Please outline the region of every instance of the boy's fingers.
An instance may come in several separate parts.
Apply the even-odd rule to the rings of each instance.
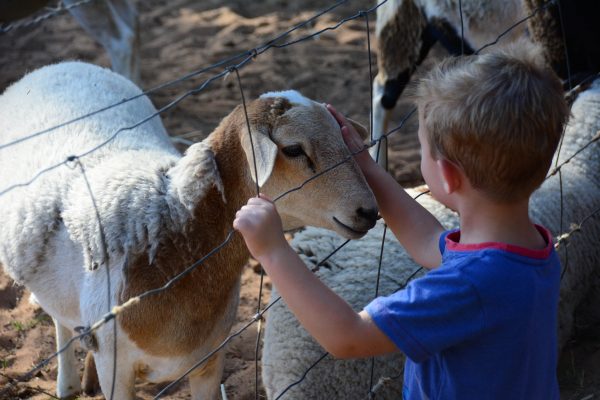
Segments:
[[[261,193],[263,192],[259,193],[259,198],[263,199],[271,203],[273,203],[273,202],[270,197],[269,197],[263,193]]]
[[[234,229],[239,231],[243,230],[244,226],[244,220],[239,218],[235,218],[233,222],[233,227]]]
[[[255,216],[250,212],[240,212],[238,216],[234,219],[233,224],[234,229],[242,231],[243,230],[248,230],[252,228],[256,223]]]
[[[333,116],[335,117],[340,113],[330,104],[326,104],[326,107]]]
[[[248,200],[247,205],[259,205],[263,203],[264,201],[264,200],[257,197],[253,197]]]
[[[326,106],[328,110],[336,120],[340,126],[342,126],[347,125],[347,121],[343,114],[342,114],[335,109],[332,105],[329,104]]]
[[[246,213],[251,211],[253,209],[253,205],[250,203],[247,204],[242,206],[239,211],[243,212],[241,213]]]
[[[344,117],[343,116],[335,107],[330,104],[327,104],[326,107],[330,112],[336,119],[340,119]]]
[[[259,196],[261,197],[252,197],[248,200],[247,204],[250,205],[261,205],[266,204],[268,203],[273,204],[273,203],[270,198],[265,195],[261,193]]]
[[[356,134],[352,134],[348,127],[345,126],[341,129],[344,140],[348,146],[351,151],[358,151],[362,149],[364,145],[362,141],[360,139]]]
[[[344,115],[340,113],[332,106],[328,104],[327,107],[330,112],[338,122],[340,126],[342,133],[346,143],[350,145],[350,139],[352,145],[356,147],[354,150],[360,150],[363,146],[363,142],[358,133],[352,124],[346,119]]]

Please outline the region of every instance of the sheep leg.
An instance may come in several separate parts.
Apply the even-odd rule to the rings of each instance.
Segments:
[[[139,64],[139,29],[137,15],[135,8],[128,0],[107,0],[99,1],[69,9],[72,15],[88,33],[105,48],[109,55],[113,70],[138,84],[140,79]],[[64,0],[67,5],[77,0]]]
[[[219,351],[208,360],[204,367],[192,375],[189,376],[189,380],[192,398],[194,400],[214,400],[219,399],[219,388],[224,366],[225,353],[223,351]]]
[[[117,12],[115,17],[124,22],[125,26],[120,28],[122,40],[127,42],[126,48],[128,52],[125,59],[126,70],[129,71],[129,75],[126,75],[129,79],[138,84],[141,84],[139,55],[140,39],[138,13],[133,3],[129,0],[109,0],[113,7],[113,15]]]
[[[114,390],[111,397],[111,392],[113,388],[113,369],[115,364],[113,359],[112,340],[104,342],[111,343],[104,351],[94,353],[94,357],[101,390],[107,400],[133,400],[136,398],[135,393],[135,370],[132,364],[127,359],[126,349],[120,347],[117,353],[117,358],[116,362],[117,370],[115,375]]]
[[[82,380],[82,388],[83,392],[89,396],[92,396],[97,393],[100,389],[100,384],[98,380],[97,370],[96,368],[95,361],[93,356],[93,352],[88,351],[84,363],[84,370]]]
[[[376,76],[373,83],[373,126],[372,139],[377,140],[383,137],[386,132],[386,128],[389,111],[383,107],[382,100],[384,93],[384,89],[383,85],[379,83]],[[387,139],[383,138],[379,143],[372,147],[371,147],[369,151],[373,159],[374,159],[383,167],[387,170]]]
[[[76,366],[76,360],[73,346],[70,346],[58,355],[57,397],[61,398],[65,398],[80,392],[81,388],[78,372]],[[58,350],[62,349],[73,336],[72,331],[62,325],[55,319],[53,318],[56,330],[56,341]]]

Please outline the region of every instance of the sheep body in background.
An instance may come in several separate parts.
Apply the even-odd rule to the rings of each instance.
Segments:
[[[144,96],[21,142],[15,140],[142,93],[134,84],[109,70],[83,63],[71,62],[40,68],[8,88],[0,98],[0,143],[15,143],[0,152],[0,180],[4,193],[0,198],[0,263],[13,279],[29,288],[40,305],[55,319],[58,349],[64,346],[77,326],[89,326],[100,319],[110,307],[161,285],[225,241],[236,211],[255,194],[257,181],[263,193],[273,197],[299,185],[319,171],[347,158],[347,162],[277,202],[286,230],[310,224],[335,230],[348,238],[358,238],[375,224],[376,202],[342,140],[337,123],[324,107],[294,92],[271,93],[247,104],[257,162],[258,178],[254,172],[251,142],[242,106],[238,106],[205,141],[191,146],[183,157],[173,147],[158,116],[149,99]],[[174,380],[224,340],[236,316],[241,271],[250,256],[240,236],[235,234],[226,246],[165,292],[149,296],[117,317],[117,366],[114,399],[134,399],[135,377],[154,382]],[[101,326],[86,342],[94,356],[101,388],[107,397],[111,394],[113,363],[113,322]],[[189,376],[193,399],[215,399],[223,370],[224,352],[218,352]],[[80,385],[72,346],[58,357],[58,397],[65,397],[79,391]],[[39,176],[27,185],[7,190],[12,185],[28,182],[41,169],[62,162],[74,153],[82,157]],[[110,276],[111,291],[107,294],[107,272]],[[101,232],[96,212],[103,226]]]
[[[556,235],[570,231],[569,223],[579,223],[600,206],[600,177],[597,172],[600,164],[600,154],[597,141],[562,167],[562,177],[555,173],[532,196],[530,208],[532,220],[547,227]],[[324,351],[299,324],[281,301],[270,309],[267,319],[262,360],[263,380],[269,399],[277,398],[289,385],[299,380]],[[557,248],[565,271],[561,286],[559,310],[559,347],[563,346],[572,334],[574,314],[579,305],[600,298],[600,222],[598,215],[587,221],[580,231],[574,233]],[[349,302],[358,311],[374,298],[377,278],[377,264],[381,248],[383,225],[379,224],[361,240],[351,242],[328,260],[317,272],[324,282]],[[281,398],[292,399],[366,399],[369,391],[371,360],[333,360],[329,356],[308,373],[305,380],[292,388]],[[572,108],[572,117],[567,128],[558,161],[559,166],[598,134],[600,127],[600,79],[593,86],[579,96]],[[379,295],[387,295],[397,290],[418,268],[388,231],[384,248]],[[308,228],[295,236],[292,245],[311,269],[328,256],[344,240],[331,233],[317,228]],[[377,390],[378,398],[401,398],[404,355],[397,353],[376,358],[373,385],[377,383],[380,377],[392,377]],[[428,196],[423,196],[418,201],[434,214],[447,229],[456,228],[458,220],[454,213]],[[560,178],[562,178],[564,201],[562,207],[564,223],[561,227],[561,203]],[[597,315],[580,315],[585,318],[598,317],[597,304],[590,308]],[[272,292],[272,300],[278,296],[275,287]],[[415,196],[420,192],[409,189],[411,195]]]
[[[373,135],[376,140],[387,132],[387,122],[389,115],[417,67],[421,64],[435,43],[440,42],[451,54],[458,55],[463,50],[461,40],[461,17],[458,2],[445,0],[389,0],[377,9],[376,38],[378,59],[378,73],[373,82]],[[494,41],[504,31],[524,16],[521,0],[495,0],[483,2],[475,0],[462,0],[464,36],[464,54],[471,54],[474,50]],[[387,165],[386,141],[382,141],[381,145],[370,150],[373,157],[383,166]],[[523,35],[525,25],[523,24],[510,32],[503,40],[513,40]]]
[[[543,46],[546,59],[568,88],[589,79],[600,71],[600,51],[596,44],[600,37],[600,25],[596,23],[595,17],[600,11],[600,3],[593,0],[573,0],[561,3],[542,0],[492,0],[484,2],[469,0],[462,0],[462,27],[459,2],[444,0],[393,0],[382,4],[377,10],[376,35],[377,39],[378,73],[373,82],[373,135],[376,140],[387,132],[390,113],[417,68],[423,61],[435,43],[439,42],[451,55],[469,54],[497,41],[510,42],[526,35]],[[387,166],[386,140],[380,146],[369,150],[382,166]]]

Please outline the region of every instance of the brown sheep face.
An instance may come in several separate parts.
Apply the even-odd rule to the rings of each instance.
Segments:
[[[325,228],[335,231],[345,238],[354,239],[361,237],[375,225],[378,212],[376,201],[363,175],[343,141],[338,124],[323,105],[304,98],[300,98],[301,103],[288,102],[289,108],[275,119],[270,125],[269,135],[254,135],[256,148],[260,152],[259,172],[261,191],[270,197],[275,198],[285,192],[304,185],[301,189],[288,193],[275,203],[283,221],[284,229],[291,230],[307,225]],[[241,140],[248,156],[248,140]],[[268,100],[259,98],[259,102]],[[322,176],[314,177],[322,172]]]

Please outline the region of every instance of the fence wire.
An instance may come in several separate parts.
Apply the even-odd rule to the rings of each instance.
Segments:
[[[250,141],[252,153],[256,190],[256,196],[260,197],[259,179],[257,165],[256,155],[254,146],[253,137],[246,105],[245,96],[244,97],[243,87],[239,73],[239,72],[236,68],[235,70],[243,106],[244,115]],[[257,335],[255,347],[255,400],[258,400],[258,391],[259,393],[258,383],[259,379],[258,374],[259,367],[258,366],[258,357],[263,318],[258,319],[257,331]],[[262,298],[264,278],[264,271],[261,265],[260,267],[260,274],[259,293],[257,303],[257,315],[259,315]]]
[[[299,29],[309,25],[322,16],[331,12],[349,0],[341,0],[317,13],[304,21],[283,32],[259,46],[226,58],[206,67],[201,68],[186,74],[173,80],[159,84],[136,95],[108,105],[64,122],[21,137],[20,138],[0,145],[0,150],[45,134],[73,123],[122,105],[129,102],[163,89],[180,84],[197,76],[220,67],[226,66],[225,71],[230,66],[235,65],[234,62],[243,58],[254,57],[265,52],[274,47],[277,42]],[[236,68],[241,68],[237,64]],[[322,33],[320,30],[317,34]],[[312,38],[307,37],[305,40]]]
[[[98,232],[100,237],[102,252],[102,256],[105,261],[105,268],[107,283],[107,312],[111,312],[112,297],[111,282],[109,265],[110,265],[109,253],[107,249],[105,231],[101,219],[99,210],[89,181],[83,164],[79,159],[76,159],[74,168],[78,168],[83,178],[87,190],[91,200],[98,226]],[[108,399],[112,400],[114,395],[116,377],[117,375],[117,329],[116,318],[113,322],[113,354],[112,377],[111,390]]]
[[[568,163],[579,154],[600,138],[600,131],[587,143],[566,160],[559,165],[558,162],[564,138],[564,129],[556,156],[556,163],[554,168],[546,179],[558,173],[560,180],[559,180],[561,204],[560,217],[560,231],[563,232],[563,198],[564,198],[561,168]],[[550,0],[535,9],[532,13],[518,21],[500,34],[493,42],[487,44],[476,50],[474,54],[478,54],[485,49],[496,44],[511,31],[517,27],[535,16],[541,11],[560,2],[557,0]],[[580,232],[584,223],[600,214],[600,208],[587,216],[578,224],[573,224],[570,231],[559,236],[555,247],[557,248],[564,243],[568,243],[569,238],[573,233]],[[326,353],[313,363],[298,381],[294,382],[283,391],[276,399],[281,398],[292,387],[301,383],[306,377],[308,373],[312,369],[326,357]],[[372,358],[371,367],[370,387],[367,398],[374,398],[376,392],[373,385],[374,358]],[[459,0],[459,4],[461,27],[461,50],[464,54],[464,32],[462,8],[462,1]],[[566,95],[567,100],[573,100],[576,95],[572,97],[573,89],[571,86],[571,80],[570,69],[567,67],[568,75],[567,80],[569,84],[569,90]],[[565,247],[565,266],[561,275],[561,281],[568,267],[568,251]],[[384,382],[388,382],[394,379],[381,377],[376,385],[377,389],[381,388]],[[381,256],[380,254],[377,278],[377,287],[379,283],[381,263]],[[561,25],[563,28],[563,40],[566,53],[566,42],[564,34],[564,26],[561,14]],[[404,119],[408,118],[417,110],[414,107]],[[385,238],[385,228],[381,248],[382,254]],[[392,132],[390,132],[378,140],[378,146],[382,144],[379,142]],[[369,33],[367,29],[367,43],[370,48]],[[421,269],[413,273],[409,279],[412,279]],[[371,136],[372,134],[372,119],[371,121]],[[370,82],[374,78],[370,75]],[[371,108],[371,119],[373,113]],[[367,28],[368,26],[368,16],[367,18]],[[371,63],[369,58],[369,68]],[[568,64],[568,57],[566,61]]]
[[[187,97],[199,93],[215,80],[232,72],[236,73],[243,105],[248,131],[251,132],[246,108],[246,104],[241,80],[238,71],[250,61],[271,48],[283,48],[312,38],[327,31],[336,29],[351,20],[364,17],[366,22],[369,60],[369,76],[372,83],[371,59],[368,15],[388,0],[384,0],[374,7],[343,19],[338,23],[289,42],[277,44],[279,40],[346,2],[340,1],[305,21],[284,32],[260,47],[252,49],[148,90],[138,95],[100,109],[63,123],[23,137],[17,140],[0,145],[1,150],[102,112],[163,88],[177,84],[203,73],[241,59],[239,63],[230,65],[221,72],[204,81],[201,85],[180,95],[168,104],[134,125],[120,128],[106,141],[81,154],[69,156],[63,162],[38,171],[29,181],[13,185],[0,191],[1,196],[18,187],[28,186],[44,174],[63,165],[74,165],[79,168],[85,180],[96,214],[100,235],[103,235],[102,223],[81,159],[109,143],[121,132],[135,128],[173,107]],[[203,263],[207,259],[227,245],[235,232],[231,229],[222,243],[171,279],[162,287],[153,289],[131,298],[122,304],[113,306],[101,319],[83,330],[80,334],[73,337],[61,348],[19,378],[12,378],[12,382],[0,392],[0,397],[4,395],[18,383],[28,380],[40,369],[71,346],[74,341],[83,338],[113,319],[124,310],[150,296],[166,291]],[[238,336],[256,322],[260,322],[264,314],[282,298],[277,298],[261,310],[262,276],[257,312],[247,324],[229,336],[218,346],[201,359],[178,379],[163,389],[154,397],[157,399],[164,395],[167,391],[218,352],[232,339]],[[373,146],[378,146],[392,134],[401,129],[404,124],[415,112],[415,107],[404,117],[399,125],[376,140],[372,138],[369,145],[358,151],[350,154],[339,162],[316,174],[298,186],[282,193],[273,200],[275,202],[292,192],[302,189],[305,185],[348,161],[357,154]],[[600,214],[600,207],[587,216],[578,224],[572,225],[569,231],[560,235],[556,244],[557,248],[568,243],[570,236],[581,231],[583,225]],[[531,14],[521,20],[499,35],[496,40],[477,50],[476,54],[488,47],[495,44],[510,31],[534,16],[540,11],[556,3],[558,0],[550,0],[540,6]],[[559,165],[558,161],[548,178],[558,173],[560,178],[561,168],[600,138],[599,132],[590,141]],[[277,396],[278,400],[294,386],[300,384],[312,369],[327,357],[326,352],[308,368],[299,380],[293,383]],[[373,372],[371,372],[370,397],[389,380],[397,377],[380,378],[373,386]],[[114,328],[113,381],[110,398],[114,391],[114,385],[117,368],[116,363],[116,319],[113,324]],[[314,267],[312,271],[317,271],[331,257],[350,241],[346,240]],[[423,268],[419,268],[400,286],[404,287]],[[464,44],[464,36],[462,22],[462,3],[461,5],[461,37]],[[74,7],[94,0],[84,0],[68,7]],[[107,282],[110,308],[110,279],[108,275]],[[254,171],[257,178],[256,159],[253,153]],[[108,261],[108,253],[103,240],[103,250]],[[256,375],[256,397],[258,398],[258,375]],[[257,339],[256,357],[260,338],[260,327]],[[383,247],[383,240],[378,269],[380,270]],[[373,112],[371,107],[370,118],[371,133]],[[256,190],[258,195],[260,189],[257,184]],[[562,196],[562,178],[561,180],[561,200]]]
[[[24,19],[12,22],[5,24],[0,24],[0,34],[8,33],[14,29],[27,28],[32,27],[38,24],[72,9],[98,0],[82,0],[65,6],[63,1],[59,1],[58,5],[54,8],[47,8],[49,11],[32,19]]]
[[[331,171],[350,160],[356,155],[369,149],[369,148],[379,144],[383,137],[376,140],[372,141],[370,145],[366,146],[362,149],[352,153],[337,163],[322,171],[314,175],[300,185],[285,192],[276,197],[272,202],[276,202],[282,198],[295,191],[301,190],[304,186],[313,180]],[[249,323],[241,330],[230,336],[217,348],[220,349],[226,345],[233,337],[237,336],[255,322],[260,322],[264,313],[282,298],[278,297],[275,301],[271,302],[262,312],[257,313]],[[211,357],[217,351],[213,351],[204,357],[182,376],[163,389],[154,399],[158,399],[169,389],[177,384],[194,370],[199,367]],[[347,240],[316,265],[314,269],[316,270],[351,240]],[[407,117],[402,120],[399,126],[395,128],[384,136],[394,133],[400,129],[412,114],[411,112]],[[234,230],[232,228],[226,242],[230,240]],[[226,244],[224,242],[219,248]]]
[[[204,256],[170,279],[166,284],[161,287],[149,290],[137,296],[132,297],[122,304],[116,305],[99,320],[94,323],[90,326],[83,329],[78,335],[74,336],[60,349],[39,363],[22,376],[16,379],[4,389],[0,393],[0,397],[8,392],[16,383],[29,380],[38,371],[59,355],[68,349],[72,343],[89,335],[108,322],[114,319],[125,310],[139,303],[146,298],[168,290],[179,281],[188,275],[213,255],[217,253],[229,243],[233,237],[235,231],[230,229],[224,241]],[[370,145],[350,154],[340,161],[314,175],[301,184],[282,193],[273,199],[274,203],[293,192],[301,190],[308,183],[333,170],[352,159],[356,155],[379,143],[383,137],[370,143]],[[169,386],[165,387],[163,391],[167,390],[205,362],[215,353],[227,344],[233,337],[237,336],[255,322],[254,319],[244,328],[224,341],[218,348],[211,352],[193,367],[182,377]],[[397,132],[412,113],[402,121],[400,125],[389,132],[385,136]],[[260,317],[275,303],[273,303],[256,316]],[[68,159],[68,162],[74,162],[78,158]],[[346,245],[347,241],[342,245]]]
[[[245,56],[243,60],[223,70],[219,73],[204,81],[201,85],[182,94],[172,101],[155,112],[138,122],[126,127],[123,127],[114,132],[108,139],[96,146],[78,155],[71,155],[61,162],[40,170],[28,181],[14,184],[0,191],[1,196],[17,188],[28,186],[38,179],[42,175],[70,162],[77,158],[80,159],[102,148],[110,143],[122,132],[136,128],[151,120],[151,119],[172,108],[191,95],[195,95],[202,91],[214,81],[227,75],[233,71],[238,70],[242,68],[255,58],[271,48],[284,48],[308,40],[325,32],[335,30],[347,22],[360,18],[365,13],[371,13],[388,0],[383,0],[382,2],[366,11],[361,11],[352,16],[344,18],[336,24],[304,36],[298,39],[281,44],[270,43],[262,48],[255,48],[244,53]],[[48,133],[56,129],[81,120],[91,115],[94,115],[132,100],[141,97],[143,93],[77,118],[67,121],[63,123],[32,134],[20,139],[15,140],[0,146],[0,151],[6,148],[29,139]],[[285,33],[293,31],[303,24],[299,24]],[[347,1],[347,0],[336,3],[336,7]],[[334,6],[327,8],[327,10],[333,10]],[[283,35],[279,35],[275,40],[278,40]],[[323,12],[316,15],[323,15]]]

